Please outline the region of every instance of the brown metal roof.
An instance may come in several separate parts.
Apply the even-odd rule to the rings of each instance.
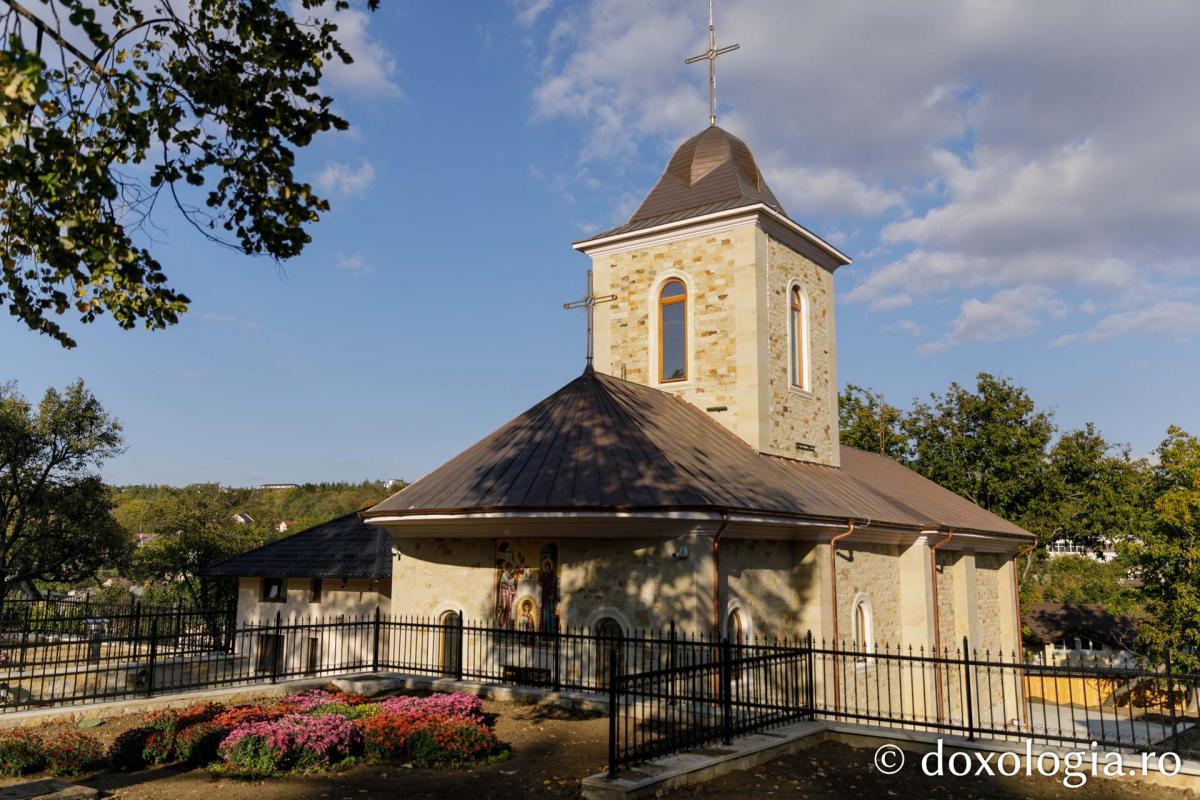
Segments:
[[[841,521],[851,518],[913,529],[944,528],[1026,537],[1031,534],[886,458],[843,446],[840,469],[764,455],[756,451],[695,406],[669,393],[588,370],[576,379],[439,468],[364,513],[366,517],[488,511],[586,511],[715,510]]]
[[[676,151],[658,182],[630,219],[630,223],[731,201],[741,205],[766,204],[786,216],[784,209],[765,182],[752,154],[743,141],[714,125],[684,142]]]
[[[210,577],[227,576],[309,577],[316,578],[389,578],[392,572],[391,536],[378,526],[364,523],[355,511],[234,557],[208,568],[203,574]]]
[[[1088,638],[1114,648],[1131,648],[1136,640],[1137,624],[1132,617],[1112,615],[1101,604],[1066,604],[1054,602],[1044,602],[1033,605],[1024,611],[1022,621],[1026,631],[1023,638],[1027,645],[1045,645],[1067,638]]]

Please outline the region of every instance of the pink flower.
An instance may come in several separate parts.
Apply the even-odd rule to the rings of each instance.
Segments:
[[[399,696],[386,699],[378,704],[384,712],[399,713],[413,713],[437,715],[480,722],[484,720],[482,704],[478,697],[461,693],[449,693],[447,694],[435,694],[423,697]]]

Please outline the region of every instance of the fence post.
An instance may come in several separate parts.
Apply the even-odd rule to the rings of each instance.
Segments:
[[[553,676],[553,687],[554,691],[561,691],[561,640],[562,636],[560,628],[560,621],[556,615],[553,633],[553,655],[554,659]]]
[[[721,686],[720,692],[722,737],[722,743],[729,746],[732,742],[732,659],[730,641],[727,636],[721,639],[720,660]]]
[[[806,632],[807,658],[807,674],[806,701],[808,708],[810,720],[815,720],[816,707],[815,700],[815,649],[814,638],[811,629]]]
[[[277,611],[274,629],[273,647],[274,651],[272,655],[271,674],[270,682],[273,684],[277,682],[284,651],[282,629],[281,611]]]
[[[975,737],[974,732],[973,707],[972,684],[970,676],[971,669],[968,637],[963,635],[962,644],[962,657],[961,661],[965,692],[967,735],[968,741],[974,741]]]
[[[1172,733],[1172,747],[1173,751],[1178,752],[1179,746],[1176,713],[1176,700],[1171,655],[1169,647],[1165,654],[1165,666],[1168,692],[1169,714]]]
[[[455,679],[462,681],[464,668],[463,663],[465,656],[465,618],[461,609],[458,614],[457,647],[457,657],[455,663]]]
[[[154,616],[151,620],[149,656],[148,661],[148,671],[146,693],[148,698],[153,696],[154,691],[158,643],[158,617]]]
[[[608,775],[609,779],[615,779],[618,773],[617,762],[617,737],[618,725],[617,721],[618,707],[618,682],[620,678],[618,671],[619,666],[617,649],[615,644],[610,647],[609,654],[609,697],[608,756]]]
[[[668,705],[673,706],[676,704],[677,677],[675,672],[676,662],[676,624],[673,618],[670,621],[668,641],[668,661],[667,665],[670,678],[669,683],[669,698]]]
[[[380,637],[381,631],[381,613],[378,604],[374,612],[373,631],[373,643],[372,672],[379,672]]]
[[[180,597],[177,602],[175,621],[175,626],[176,648],[180,647],[182,643],[183,629],[183,601]]]

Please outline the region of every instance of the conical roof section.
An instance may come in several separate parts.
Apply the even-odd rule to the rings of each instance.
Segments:
[[[708,510],[774,515],[843,523],[850,518],[917,530],[944,527],[1026,537],[1030,534],[887,458],[842,447],[841,469],[762,455],[695,406],[667,392],[598,373],[589,367],[583,374],[450,461],[364,513],[365,518],[488,512],[539,513],[543,512]]]
[[[688,212],[704,213],[708,211],[762,203],[785,215],[785,211],[765,181],[750,150],[744,142],[718,126],[713,125],[684,142],[675,152],[662,176],[629,221],[635,223],[654,218],[688,216]]]

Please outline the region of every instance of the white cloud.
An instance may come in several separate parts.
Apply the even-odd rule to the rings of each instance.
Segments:
[[[370,274],[376,272],[376,268],[373,264],[368,262],[358,251],[350,255],[337,254],[335,263],[338,269],[357,274]]]
[[[939,339],[922,344],[918,349],[923,353],[939,352],[967,342],[993,342],[1028,336],[1039,326],[1041,316],[1045,313],[1060,315],[1065,312],[1063,306],[1049,290],[1030,286],[999,291],[987,300],[972,298],[962,303],[957,317],[951,322],[949,331]]]
[[[969,340],[981,314],[1011,289],[1107,304],[1134,292],[1147,304],[1178,298],[1179,289],[1200,283],[1200,161],[1194,154],[1200,135],[1200,104],[1179,101],[1193,95],[1200,62],[1193,31],[1200,29],[1200,4],[1116,5],[1097,15],[1088,0],[968,2],[937,0],[919,4],[797,3],[790,0],[729,0],[718,6],[718,38],[743,47],[720,62],[721,124],[746,140],[783,204],[802,223],[818,215],[829,228],[852,227],[855,246],[868,253],[859,264],[860,279],[842,296],[875,309],[895,309],[937,297],[963,301],[983,290],[996,293],[961,311],[959,340]],[[708,114],[703,68],[683,66],[681,58],[705,49],[704,9],[689,0],[591,0],[585,4],[540,12],[555,19],[541,48],[542,71],[533,99],[538,116],[579,123],[581,162],[610,162],[616,171],[648,143],[663,153],[702,127]],[[1036,303],[1026,323],[1061,309]]]
[[[372,183],[375,177],[375,171],[372,165],[364,158],[357,168],[338,162],[327,162],[324,168],[317,178],[317,185],[324,193],[341,196],[348,196],[360,194]]]
[[[553,3],[553,0],[513,0],[517,10],[515,18],[519,25],[527,27],[533,25],[541,15],[549,9]]]
[[[369,30],[372,13],[360,10],[347,9],[339,11],[323,10],[319,18],[327,19],[338,26],[336,37],[353,59],[352,64],[343,64],[340,59],[334,58],[324,67],[324,81],[333,89],[360,95],[403,98],[404,93],[394,80],[397,70],[396,60],[382,42],[371,35]],[[291,14],[301,20],[314,20],[312,13],[293,1]]]
[[[1186,302],[1163,302],[1141,309],[1113,314],[1100,320],[1085,333],[1064,335],[1053,342],[1056,347],[1079,342],[1102,342],[1131,335],[1144,335],[1168,338],[1185,338],[1200,334],[1200,305]]]

